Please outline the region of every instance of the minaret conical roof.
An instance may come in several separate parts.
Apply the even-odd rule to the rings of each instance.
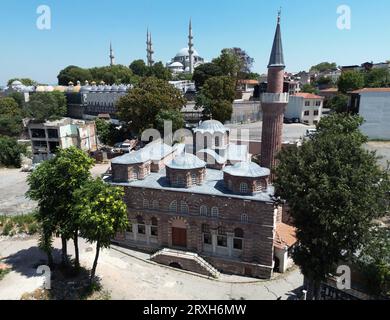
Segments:
[[[282,41],[281,33],[280,20],[280,12],[278,16],[278,21],[274,39],[272,50],[269,63],[267,68],[274,67],[285,67],[285,66]]]

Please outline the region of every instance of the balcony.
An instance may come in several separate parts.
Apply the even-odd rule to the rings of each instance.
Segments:
[[[289,101],[289,94],[287,93],[263,93],[261,96],[261,102],[264,103],[288,103]]]

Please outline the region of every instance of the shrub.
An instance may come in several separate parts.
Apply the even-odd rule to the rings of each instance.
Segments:
[[[18,144],[17,140],[9,137],[4,136],[0,136],[0,164],[1,164],[7,167],[13,166],[14,167],[18,167],[18,169],[21,165],[21,154],[25,152],[26,151],[26,147]]]

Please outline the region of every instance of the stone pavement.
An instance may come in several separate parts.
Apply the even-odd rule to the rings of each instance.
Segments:
[[[222,275],[217,281],[205,277],[159,265],[147,260],[150,255],[114,246],[110,249],[103,250],[100,256],[97,273],[101,278],[104,289],[110,291],[112,299],[119,300],[154,300],[158,299],[171,300],[197,300],[201,299],[210,300],[214,299],[221,300],[275,300],[280,296],[283,300],[295,298],[294,291],[299,293],[303,282],[303,278],[298,269],[293,270],[270,281],[265,281],[249,278],[226,275]],[[43,277],[36,275],[36,267],[44,262],[45,257],[37,247],[37,239],[33,238],[23,240],[2,238],[0,242],[0,255],[5,263],[9,264],[13,267],[13,271],[7,275],[0,283],[0,299],[19,299],[23,293],[31,292],[43,284]],[[82,265],[88,268],[92,266],[94,255],[94,248],[80,238],[80,253]],[[59,258],[60,239],[56,239],[53,244],[56,249],[55,256]],[[73,254],[73,243],[69,242],[68,246],[69,254]]]

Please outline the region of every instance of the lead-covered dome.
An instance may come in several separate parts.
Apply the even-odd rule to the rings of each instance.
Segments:
[[[207,132],[212,134],[218,132],[223,134],[229,131],[229,129],[225,127],[222,123],[216,120],[208,120],[201,123],[198,128],[194,129],[194,133],[199,132],[203,133]]]
[[[182,48],[176,55],[176,57],[184,57],[182,56],[186,57],[189,56],[189,49],[187,46],[186,48]],[[193,50],[193,54],[194,58],[196,56],[200,57],[199,56],[198,52],[194,49]]]
[[[253,178],[266,177],[270,175],[270,169],[266,168],[264,168],[253,162],[239,162],[232,166],[230,166],[226,167],[223,171],[228,174],[233,176],[242,177],[248,177]]]
[[[206,167],[206,163],[193,154],[185,153],[185,154],[178,156],[171,161],[171,162],[167,164],[167,167],[171,169],[186,170],[197,169]]]

